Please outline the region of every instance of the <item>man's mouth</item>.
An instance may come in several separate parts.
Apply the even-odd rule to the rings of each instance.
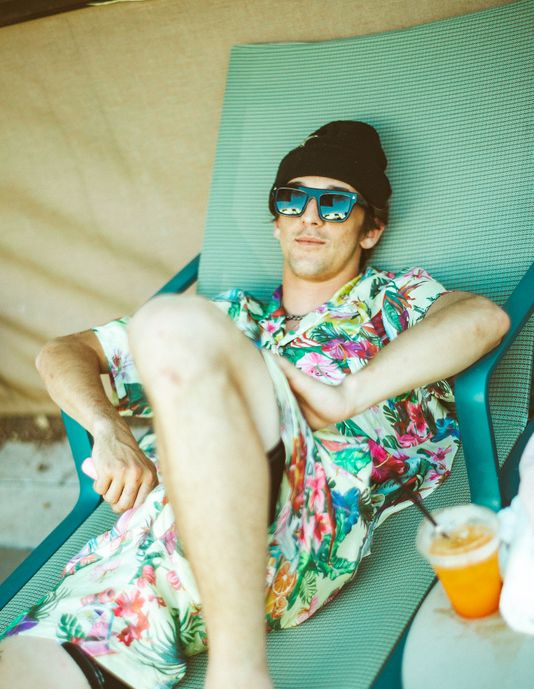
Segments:
[[[317,237],[309,236],[301,236],[295,239],[295,240],[299,245],[304,246],[317,246],[325,244],[325,242]]]

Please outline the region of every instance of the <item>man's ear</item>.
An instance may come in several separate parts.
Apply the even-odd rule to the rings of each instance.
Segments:
[[[362,236],[359,241],[360,245],[364,249],[370,249],[376,245],[380,239],[385,229],[385,224],[379,220],[375,220],[375,226]]]
[[[273,235],[275,239],[279,240],[280,238],[280,230],[275,221],[273,224]]]

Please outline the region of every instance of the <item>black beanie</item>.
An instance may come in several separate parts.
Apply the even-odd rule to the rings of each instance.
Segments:
[[[335,121],[324,125],[313,133],[298,147],[289,152],[281,161],[273,186],[282,186],[294,178],[302,176],[320,176],[333,178],[349,184],[359,191],[371,206],[381,209],[386,207],[391,193],[391,186],[385,173],[387,159],[381,145],[379,135],[371,125],[357,121]]]

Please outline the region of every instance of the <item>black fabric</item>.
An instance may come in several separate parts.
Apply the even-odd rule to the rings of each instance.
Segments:
[[[385,209],[391,193],[391,187],[385,172],[387,165],[387,159],[382,147],[378,133],[370,124],[357,121],[334,121],[323,126],[314,132],[299,146],[288,153],[281,161],[273,187],[282,186],[295,178],[302,176],[320,176],[333,178],[351,185],[364,196],[368,203],[375,208]]]
[[[285,464],[285,448],[281,439],[278,444],[271,449],[267,454],[270,472],[270,495],[269,518],[269,525],[274,520],[276,504],[278,497]]]
[[[96,662],[93,658],[82,651],[79,646],[70,642],[66,642],[61,645],[80,668],[88,681],[91,689],[131,689],[130,686],[124,683],[110,673]]]

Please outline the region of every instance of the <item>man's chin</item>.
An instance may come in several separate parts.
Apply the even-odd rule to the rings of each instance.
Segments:
[[[307,280],[317,282],[331,278],[331,271],[326,270],[325,266],[314,264],[304,261],[300,261],[290,265],[290,269],[294,276],[302,280]]]

